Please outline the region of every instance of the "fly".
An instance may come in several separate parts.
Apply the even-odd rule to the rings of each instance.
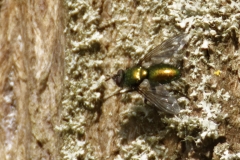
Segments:
[[[173,63],[177,63],[177,59],[182,58],[182,54],[177,54],[181,51],[188,41],[189,37],[187,34],[180,34],[168,39],[156,47],[148,53],[133,66],[125,70],[120,69],[112,78],[119,87],[127,89],[127,91],[136,91],[143,96],[146,100],[152,104],[160,110],[170,114],[177,114],[180,112],[180,108],[178,104],[176,99],[166,90],[163,84],[170,83],[171,81],[179,79],[181,75],[181,71],[175,66],[164,61],[172,59]]]

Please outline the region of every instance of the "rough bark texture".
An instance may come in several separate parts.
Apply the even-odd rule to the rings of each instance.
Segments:
[[[183,0],[153,1],[126,0],[122,1],[98,0],[75,0],[66,2],[68,9],[64,10],[63,2],[51,1],[0,1],[0,76],[0,145],[1,159],[63,159],[67,160],[94,159],[233,159],[240,159],[239,114],[239,79],[240,75],[239,30],[239,2],[231,1],[187,1]],[[145,104],[141,95],[133,92],[114,96],[104,100],[118,88],[111,79],[107,81],[108,77],[116,73],[120,68],[125,69],[135,63],[138,59],[164,40],[182,32],[188,33],[192,37],[184,54],[181,80],[165,85],[178,99],[181,109],[180,114],[173,116],[160,112],[155,108]],[[68,13],[68,19],[66,31],[67,39],[65,44],[63,32],[65,26],[64,19]],[[61,123],[59,123],[59,111],[61,115]],[[62,104],[63,110],[59,109]]]
[[[1,74],[0,81],[0,144],[1,160],[8,160],[17,159],[21,160],[34,159],[57,159],[58,155],[58,139],[59,135],[55,128],[59,123],[59,109],[61,102],[64,65],[63,61],[64,57],[64,10],[63,3],[59,1],[26,1],[22,0],[16,1],[7,1],[4,0],[0,2],[0,70]]]
[[[66,69],[65,88],[62,117],[62,125],[59,129],[62,133],[63,145],[61,151],[62,159],[188,159],[224,159],[239,158],[239,115],[239,17],[239,3],[234,1],[190,1],[180,0],[158,1],[140,1],[136,0],[124,1],[97,0],[77,1],[67,1],[70,16],[67,30],[68,40],[68,46],[66,52]],[[127,93],[111,97],[104,102],[103,98],[111,95],[118,87],[110,80],[104,80],[116,73],[120,68],[124,69],[135,63],[139,58],[164,40],[182,32],[189,33],[192,37],[183,60],[183,73],[180,81],[165,85],[176,95],[181,106],[181,113],[176,116],[171,116],[157,112],[156,108],[145,105],[141,96],[136,93]]]

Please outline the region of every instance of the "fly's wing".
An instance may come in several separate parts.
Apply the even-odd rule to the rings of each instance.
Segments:
[[[180,58],[181,56],[177,54],[179,51],[183,49],[183,48],[189,40],[190,36],[190,35],[184,33],[173,37],[166,40],[162,43],[156,47],[144,56],[138,63],[139,64],[143,64],[143,62],[150,62],[152,66],[152,64],[158,64],[163,62],[164,60],[169,59],[174,57],[176,58]]]
[[[147,82],[142,82],[145,83],[145,84],[141,84],[138,89],[138,92],[148,101],[155,106],[160,110],[170,114],[178,114],[180,111],[180,107],[178,104],[177,100],[165,89],[163,85],[162,85],[151,87],[148,83],[146,87],[146,83]]]

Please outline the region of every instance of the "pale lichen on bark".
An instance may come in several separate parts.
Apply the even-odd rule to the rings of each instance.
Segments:
[[[237,135],[239,127],[239,89],[239,22],[240,16],[238,12],[240,3],[233,1],[217,1],[210,0],[206,2],[177,0],[171,1],[107,1],[68,1],[69,20],[66,32],[68,37],[68,47],[66,51],[66,65],[65,90],[63,103],[62,124],[58,129],[63,133],[63,145],[60,153],[63,159],[167,159],[185,158],[206,159],[216,158],[215,159],[239,158],[239,136]],[[111,80],[105,81],[107,75],[114,75],[120,68],[124,69],[135,62],[139,58],[164,40],[181,32],[189,33],[192,37],[184,56],[183,73],[181,80],[169,85],[179,89],[178,99],[181,106],[181,113],[175,116],[169,116],[162,113],[157,113],[155,108],[144,105],[142,97],[135,93],[131,93],[112,97],[103,102],[103,98],[111,94],[117,87]],[[228,146],[233,146],[233,150]]]

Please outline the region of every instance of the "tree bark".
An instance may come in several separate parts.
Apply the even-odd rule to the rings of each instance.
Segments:
[[[58,155],[58,144],[59,134],[55,131],[55,126],[59,124],[59,111],[61,104],[62,88],[64,69],[64,35],[63,31],[65,26],[64,7],[62,1],[1,1],[0,12],[0,59],[1,65],[0,70],[1,74],[0,81],[0,119],[1,123],[0,132],[0,143],[1,159],[5,160],[18,159],[26,160],[27,159],[57,159]]]

